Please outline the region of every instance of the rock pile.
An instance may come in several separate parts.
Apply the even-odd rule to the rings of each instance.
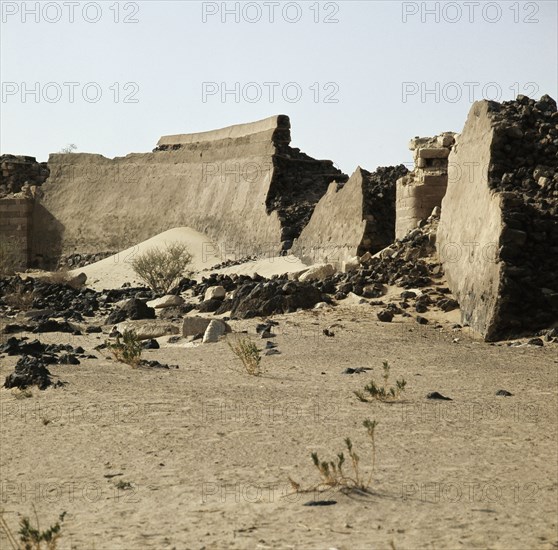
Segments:
[[[24,338],[20,339],[11,336],[0,348],[0,353],[4,353],[10,356],[17,355],[27,355],[40,358],[43,363],[48,364],[80,364],[78,357],[87,358],[95,358],[93,356],[86,354],[84,349],[80,346],[74,347],[69,344],[45,344],[37,340],[28,341]]]
[[[25,389],[30,386],[36,385],[41,390],[45,390],[52,384],[50,371],[46,367],[42,361],[36,357],[23,356],[16,364],[14,372],[7,376],[4,383],[4,388],[14,388]],[[57,382],[54,387],[62,386],[65,383]]]
[[[424,313],[434,308],[444,311],[450,311],[459,307],[458,302],[452,297],[449,289],[440,285],[444,272],[436,256],[435,241],[438,222],[439,208],[425,221],[425,225],[410,232],[402,240],[396,240],[393,244],[376,255],[366,254],[360,258],[358,267],[347,273],[339,273],[323,281],[316,283],[316,287],[322,291],[334,295],[337,300],[342,300],[348,297],[351,293],[364,298],[379,298],[385,294],[387,285],[400,287],[405,290],[401,293],[399,302],[390,304],[379,314],[380,320],[390,322],[394,315],[402,314],[408,316],[410,311],[417,313]],[[384,302],[371,302],[378,305]]]
[[[311,309],[319,302],[327,300],[320,290],[310,283],[301,283],[282,278],[276,278],[265,282],[250,282],[242,284],[234,292],[234,297],[229,300],[225,300],[216,312],[217,314],[231,311],[231,318],[246,319],[260,316],[263,317],[275,314],[291,313],[301,309]]]
[[[111,312],[104,323],[108,325],[114,325],[127,320],[132,320],[155,319],[155,309],[146,305],[147,303],[137,298],[131,298],[121,307]]]

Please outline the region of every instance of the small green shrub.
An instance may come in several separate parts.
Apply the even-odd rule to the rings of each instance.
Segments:
[[[132,267],[137,276],[155,292],[161,294],[167,294],[184,274],[188,266],[192,260],[192,256],[188,251],[185,245],[178,243],[169,243],[165,250],[151,249],[138,256],[131,261]]]
[[[335,488],[345,491],[351,491],[355,490],[363,492],[368,492],[371,484],[375,468],[375,457],[376,453],[375,438],[375,429],[377,425],[376,420],[372,421],[367,419],[363,423],[372,446],[371,457],[371,465],[370,472],[367,478],[362,474],[360,467],[360,458],[354,449],[353,444],[350,438],[345,438],[345,445],[351,462],[352,472],[351,476],[344,473],[345,457],[343,452],[338,453],[335,460],[321,460],[316,452],[311,453],[311,458],[314,465],[319,472],[320,482],[317,486],[309,489],[302,489],[301,484],[296,482],[289,478],[291,485],[296,492],[307,492],[325,487],[328,488]]]
[[[398,400],[400,397],[402,392],[404,392],[407,384],[403,378],[396,380],[396,386],[387,388],[390,374],[390,367],[388,361],[383,361],[383,385],[379,387],[373,379],[369,384],[364,387],[364,391],[355,391],[354,393],[359,400],[365,402],[370,402],[372,399],[384,402]]]
[[[42,532],[41,530],[38,517],[34,505],[33,508],[35,514],[36,526],[33,526],[29,517],[25,516],[21,518],[18,531],[19,539],[22,545],[19,544],[14,534],[9,526],[3,516],[3,511],[0,511],[0,529],[4,534],[9,542],[13,550],[56,550],[61,533],[62,525],[65,518],[66,512],[61,513],[57,522]]]
[[[241,361],[248,374],[255,376],[259,376],[261,373],[261,358],[260,351],[255,343],[249,338],[242,338],[233,343],[227,338],[227,343],[233,352]]]
[[[115,343],[108,343],[107,346],[113,354],[116,360],[136,368],[140,364],[142,350],[141,343],[136,334],[136,333],[130,330],[125,330],[121,337],[118,335]]]

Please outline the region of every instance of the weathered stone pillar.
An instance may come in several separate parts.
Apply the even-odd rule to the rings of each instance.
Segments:
[[[401,239],[410,231],[416,228],[419,222],[429,217],[435,206],[440,206],[447,188],[448,176],[448,157],[455,140],[455,133],[447,132],[432,138],[421,138],[417,137],[411,140],[409,148],[414,153],[415,170],[397,181],[396,198],[396,238]]]

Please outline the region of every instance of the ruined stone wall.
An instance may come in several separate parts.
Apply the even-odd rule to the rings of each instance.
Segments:
[[[409,171],[401,165],[396,167],[383,167],[372,173],[358,167],[346,184],[332,183],[316,207],[308,223],[293,246],[293,252],[306,263],[325,262],[339,266],[348,259],[368,252],[375,253],[392,243],[395,237],[395,181]]]
[[[454,142],[455,133],[447,132],[432,138],[415,138],[410,141],[409,148],[413,152],[415,167],[412,172],[398,180],[397,184],[396,229],[396,238],[401,239],[410,231],[416,228],[419,222],[428,218],[436,206],[440,206],[447,188],[448,178],[448,157]]]
[[[0,271],[23,270],[29,265],[32,231],[32,216],[34,204],[34,200],[29,198],[22,198],[6,197],[0,199]]]
[[[461,305],[463,318],[488,341],[517,336],[547,327],[558,320],[558,115],[555,101],[546,96],[537,101],[519,95],[518,100],[501,104],[487,101],[478,102],[473,105],[464,128],[449,158],[450,165],[459,168],[450,180],[443,202],[437,238],[438,251],[451,289]]]
[[[4,154],[0,156],[0,197],[9,195],[21,192],[24,187],[30,189],[35,186],[41,186],[49,175],[49,170],[46,162],[41,163],[37,162],[35,157],[28,156]]]
[[[261,121],[209,132],[162,137],[153,152],[109,159],[100,155],[79,153],[51,155],[49,161],[51,175],[43,187],[44,198],[35,219],[34,253],[43,265],[51,265],[62,255],[94,253],[107,250],[120,250],[174,227],[188,226],[206,234],[230,256],[242,257],[256,253],[276,253],[291,246],[289,240],[299,235],[302,224],[332,180],[347,178],[328,161],[317,161],[290,147],[290,122],[287,116],[276,116]]]

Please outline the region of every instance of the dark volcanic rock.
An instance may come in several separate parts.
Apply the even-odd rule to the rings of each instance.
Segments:
[[[116,324],[128,320],[155,319],[155,309],[147,306],[145,302],[136,298],[132,298],[122,307],[112,312],[107,318],[105,324]]]
[[[41,391],[53,384],[50,378],[51,373],[39,359],[34,357],[24,356],[16,364],[14,372],[7,376],[4,385],[5,388],[15,388],[24,389],[33,385],[37,385]],[[62,384],[60,382],[54,385],[55,387]]]
[[[223,300],[217,299],[210,299],[199,303],[198,310],[203,313],[211,312],[215,312],[223,305]]]
[[[394,314],[391,310],[387,309],[384,309],[377,313],[377,315],[378,319],[382,322],[390,322],[393,320]]]
[[[272,280],[264,283],[248,283],[237,289],[232,301],[231,318],[245,319],[255,317],[294,312],[298,309],[311,309],[317,303],[325,300],[324,296],[314,285],[296,282],[288,286],[288,294],[283,289],[287,281],[283,280]]]
[[[76,334],[80,333],[79,329],[66,321],[61,322],[53,319],[48,319],[39,321],[32,333],[62,332]]]
[[[427,399],[438,400],[452,400],[452,399],[443,395],[438,392],[434,391],[436,392],[431,392],[426,395]]]

